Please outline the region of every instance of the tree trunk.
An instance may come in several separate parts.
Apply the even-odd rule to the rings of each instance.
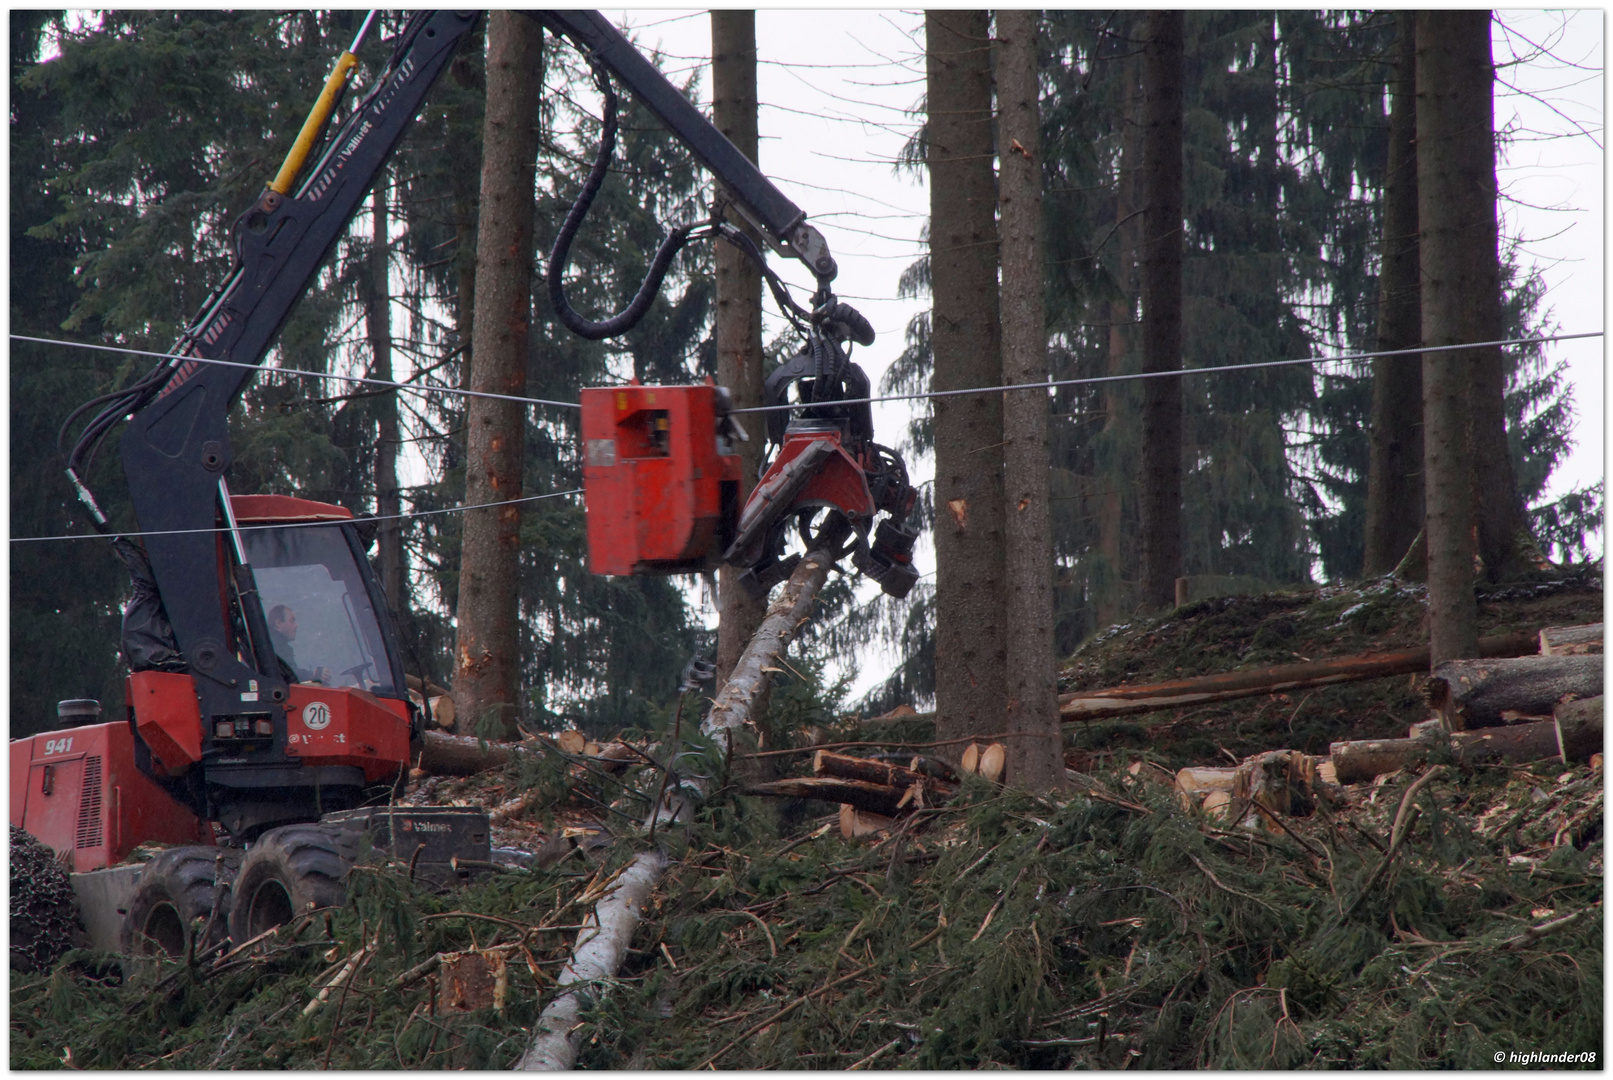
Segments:
[[[1141,250],[1142,370],[1148,373],[1181,369],[1182,339],[1184,14],[1180,11],[1152,10],[1144,20],[1142,165],[1143,239]],[[1173,605],[1176,579],[1181,574],[1182,394],[1180,377],[1159,377],[1144,380],[1140,534],[1141,560],[1140,604],[1149,611]]]
[[[1471,203],[1484,197],[1474,172],[1483,168],[1455,135],[1476,122],[1471,96],[1459,92],[1465,77],[1457,69],[1474,60],[1462,20],[1482,19],[1487,32],[1489,12],[1420,12],[1416,17],[1416,64],[1421,300],[1424,345],[1439,346],[1486,339],[1486,315],[1477,308],[1477,294],[1494,289],[1493,278],[1471,262],[1483,260],[1484,237],[1475,237]],[[1469,392],[1476,378],[1477,350],[1431,354],[1423,356],[1426,529],[1431,657],[1433,664],[1473,655],[1477,635],[1473,572],[1474,483]],[[1493,267],[1495,253],[1492,227],[1488,257]]]
[[[1036,39],[1039,14],[1036,10],[1006,9],[998,11],[999,223],[1002,300],[1002,359],[1004,384],[1038,386],[1036,390],[1006,393],[1003,402],[1006,604],[1017,614],[1011,629],[1005,627],[1006,679],[1005,729],[1034,734],[1008,741],[1008,768],[1016,786],[1038,791],[1061,787],[1064,773],[1056,681],[1050,514],[1048,392],[1040,386],[1048,380],[1047,341],[1044,306],[1042,187],[1039,94]]]
[[[543,1011],[533,1029],[532,1041],[513,1071],[567,1071],[575,1064],[577,1051],[575,1031],[584,1005],[596,995],[600,984],[615,978],[651,895],[666,867],[667,857],[656,850],[639,854],[620,876],[580,929],[573,954],[558,978],[559,993]]]
[[[762,277],[754,262],[729,244],[716,244],[716,310],[714,329],[717,357],[717,382],[730,390],[735,408],[757,407],[763,404]],[[754,10],[713,10],[711,14],[713,122],[750,161],[758,161],[757,53]],[[725,563],[718,570],[719,623],[716,668],[717,686],[724,684],[766,611],[766,599],[753,600],[738,582],[739,571]],[[764,447],[762,419],[745,418],[754,429],[750,441],[740,443],[741,475],[737,504],[742,507],[756,481]],[[761,238],[732,211],[728,220],[765,250]]]
[[[722,746],[729,757],[735,731],[740,731],[751,720],[768,687],[768,675],[799,629],[810,618],[818,592],[826,580],[833,562],[825,551],[813,550],[805,555],[773,603],[737,663],[729,680],[722,686],[701,726],[702,735]],[[654,823],[676,821],[687,817],[688,801],[677,791],[662,790],[646,822],[647,827]],[[703,791],[707,785],[684,781],[688,785]]]
[[[397,474],[397,459],[400,446],[397,391],[386,391],[373,400],[377,424],[376,469],[376,506],[379,519],[378,554],[381,587],[394,612],[401,618],[407,605],[402,537],[401,502]],[[370,271],[370,293],[366,313],[367,328],[372,348],[371,377],[389,381],[393,379],[389,276],[390,254],[386,175],[384,171],[372,192],[373,234]]]
[[[1432,154],[1431,179],[1419,178],[1419,185],[1435,184],[1420,203],[1425,248],[1434,247],[1434,259],[1424,259],[1424,331],[1429,346],[1505,338],[1500,279],[1490,11],[1441,10],[1418,13],[1418,158]],[[1469,403],[1474,506],[1480,556],[1491,581],[1517,577],[1534,569],[1526,517],[1513,473],[1505,426],[1505,364],[1499,347],[1456,354],[1472,371]]]
[[[1378,358],[1372,361],[1373,388],[1365,534],[1364,576],[1373,577],[1391,573],[1407,554],[1423,524],[1422,367],[1417,355]],[[1392,78],[1387,161],[1384,190],[1377,348],[1384,351],[1416,348],[1422,341],[1419,277],[1415,72],[1415,14],[1403,11],[1396,16],[1399,36],[1396,68]]]
[[[1292,691],[1333,684],[1426,671],[1429,667],[1429,648],[1425,647],[1238,671],[1153,684],[1120,687],[1061,695],[1061,712],[1067,721],[1086,721]],[[1528,631],[1480,639],[1478,649],[1482,656],[1514,657],[1535,651],[1534,635]]]
[[[1603,653],[1604,625],[1599,623],[1568,626],[1545,627],[1539,632],[1540,654],[1544,656],[1599,655]]]
[[[1559,742],[1565,762],[1588,762],[1593,755],[1603,752],[1604,701],[1602,694],[1594,697],[1564,703],[1557,706],[1553,714]]]
[[[1581,710],[1572,716],[1546,721],[1457,733],[1449,737],[1449,745],[1457,760],[1464,765],[1490,764],[1499,761],[1522,763],[1555,758],[1566,764],[1584,764],[1602,745],[1602,720],[1599,706]],[[1423,763],[1441,740],[1435,737],[1337,742],[1330,744],[1330,755],[1340,783],[1355,783]]]
[[[423,733],[416,766],[424,772],[433,775],[466,776],[502,766],[508,762],[513,749],[509,745],[484,742],[474,737],[454,735],[430,730]]]
[[[456,268],[455,326],[458,346],[461,350],[458,367],[463,388],[468,389],[472,348],[476,264],[478,193],[476,180],[480,172],[479,168],[454,170],[453,179],[453,210],[455,226],[454,256]],[[450,148],[457,160],[466,161],[472,153],[480,153],[480,143],[472,137],[472,125],[462,110],[456,109],[449,117]],[[484,90],[473,57],[462,51],[453,61],[450,70],[457,85],[464,89]]]
[[[512,12],[495,12],[489,17],[487,79],[471,383],[477,392],[524,395],[531,312],[534,192],[538,113],[541,90],[542,30],[537,21]],[[520,713],[518,591],[520,508],[509,501],[520,498],[525,413],[519,403],[477,397],[467,405],[466,503],[505,502],[499,506],[465,512],[458,601],[454,685],[458,732],[474,734],[485,719],[499,737],[514,737]]]
[[[946,783],[917,770],[887,762],[839,754],[820,750],[814,754],[812,767],[814,776],[834,776],[905,788],[916,783],[940,790]]]
[[[998,302],[990,21],[987,11],[946,9],[926,11],[927,165],[930,179],[932,296],[933,390],[999,385],[1002,380]],[[1005,685],[1002,448],[1002,396],[982,393],[934,400],[936,544],[936,695],[940,739],[1004,730]]]
[[[1518,716],[1546,717],[1559,703],[1601,695],[1604,671],[1603,657],[1594,655],[1536,656],[1511,659],[1458,660],[1435,666],[1428,688],[1430,702],[1441,714],[1450,730],[1499,726]]]
[[[1138,58],[1131,56],[1120,61],[1124,89],[1122,94],[1120,154],[1117,168],[1113,244],[1117,246],[1116,277],[1122,299],[1109,301],[1106,307],[1109,324],[1107,370],[1108,376],[1126,375],[1135,343],[1137,266],[1142,224],[1136,213],[1138,200],[1140,90]],[[1122,547],[1124,492],[1133,479],[1129,456],[1123,452],[1124,434],[1135,425],[1130,384],[1112,381],[1101,389],[1104,422],[1095,471],[1101,490],[1099,497],[1099,550],[1106,575],[1094,591],[1095,625],[1099,629],[1119,622],[1123,612],[1131,609],[1126,582],[1135,576],[1127,572],[1133,551]]]
[[[895,787],[877,782],[834,776],[788,778],[746,785],[743,789],[746,794],[774,797],[812,799],[849,805],[856,809],[890,817],[905,809],[934,804],[927,800],[919,802],[916,795],[910,795],[908,787]]]

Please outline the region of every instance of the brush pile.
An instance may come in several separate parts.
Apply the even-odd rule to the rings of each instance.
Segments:
[[[1474,763],[1441,744],[1404,768],[1355,785],[1329,783],[1314,762],[1332,741],[1402,735],[1429,710],[1418,686],[1401,678],[1103,721],[1071,730],[1069,790],[1047,799],[1008,791],[977,769],[948,771],[911,746],[936,737],[923,717],[845,722],[788,762],[786,779],[864,780],[912,795],[880,828],[846,830],[835,801],[745,795],[762,782],[694,739],[679,764],[711,784],[691,819],[654,835],[670,861],[617,976],[590,986],[578,1016],[580,1069],[1332,1068],[1489,1068],[1505,1052],[1602,1050],[1603,775],[1595,763]],[[345,908],[298,919],[266,939],[194,961],[149,961],[122,976],[107,956],[75,949],[42,974],[11,974],[12,1068],[510,1068],[522,1057],[585,914],[650,839],[641,823],[667,779],[652,761],[666,732],[624,732],[632,760],[568,752],[555,741],[471,777],[417,776],[411,798],[500,810],[493,841],[506,864],[449,893],[409,879],[408,866],[371,860],[353,873]],[[1242,665],[1287,663],[1414,644],[1417,597],[1401,592],[1215,599],[1121,632],[1078,655],[1065,690],[1212,673]],[[1600,589],[1492,603],[1485,633],[1591,621],[1600,613]],[[1179,779],[1184,770],[1204,775],[1196,795]]]

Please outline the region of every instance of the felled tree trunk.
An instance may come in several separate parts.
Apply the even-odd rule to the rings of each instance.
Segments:
[[[487,743],[470,736],[459,736],[428,730],[423,735],[417,767],[426,773],[434,775],[465,776],[501,766],[509,761],[511,754],[520,751],[510,744]]]
[[[826,579],[832,561],[826,552],[814,551],[807,554],[790,578],[780,596],[772,605],[738,661],[729,680],[718,693],[713,706],[702,725],[703,733],[720,743],[752,717],[756,703],[768,683],[765,668],[774,666],[777,657],[786,649],[800,627],[809,617],[817,594]]]
[[[832,776],[816,776],[783,779],[749,785],[744,789],[747,794],[777,797],[791,797],[815,799],[839,803],[886,816],[892,816],[905,806],[911,806],[915,797],[908,797],[908,787],[899,788],[880,783]]]
[[[611,891],[602,899],[579,934],[572,956],[558,979],[559,993],[541,1013],[529,1047],[515,1067],[515,1071],[565,1071],[574,1067],[577,1050],[573,1035],[588,992],[597,983],[614,977],[640,920],[644,906],[665,869],[667,859],[660,852],[642,852],[620,876]]]
[[[1328,749],[1340,784],[1361,782],[1425,761],[1430,747],[1435,744],[1430,740],[1419,738],[1359,740],[1332,743]]]
[[[855,779],[904,788],[914,783],[930,785],[938,783],[935,779],[915,770],[886,762],[855,757],[819,750],[813,756],[813,772],[815,776],[832,776]]]
[[[1521,716],[1551,716],[1555,707],[1564,701],[1598,696],[1603,692],[1604,672],[1603,658],[1595,654],[1472,661],[1462,659],[1437,666],[1428,685],[1429,702],[1441,715],[1451,731],[1497,726]]]
[[[1085,721],[1308,688],[1344,682],[1426,671],[1430,656],[1428,647],[1411,649],[1359,655],[1300,664],[1273,666],[1155,684],[1124,687],[1061,695],[1061,711],[1066,721]],[[1510,657],[1535,651],[1537,641],[1532,631],[1480,639],[1480,656]]]
[[[714,704],[701,726],[702,733],[720,745],[728,746],[734,732],[752,716],[767,687],[767,672],[790,643],[800,626],[808,619],[817,594],[826,579],[832,560],[820,549],[806,554],[772,605],[733,670],[732,676],[717,694]],[[652,809],[646,824],[675,822],[686,814],[688,800],[675,789],[664,792],[659,804]],[[686,779],[678,785],[701,791],[702,786]]]
[[[1522,764],[1556,757],[1565,764],[1585,763],[1593,753],[1601,752],[1603,741],[1601,698],[1565,705],[1554,720],[1497,727],[1453,734],[1449,741],[1458,761],[1465,765],[1489,764],[1502,761]],[[1431,750],[1439,745],[1437,738],[1417,738],[1339,742],[1331,744],[1331,759],[1341,784],[1359,782],[1425,762]]]
[[[1600,655],[1603,651],[1604,628],[1602,623],[1560,627],[1545,627],[1540,632],[1540,655],[1545,656]]]
[[[1580,762],[1589,761],[1592,755],[1603,752],[1604,742],[1603,717],[1603,696],[1598,696],[1559,705],[1555,710],[1554,717],[1559,745],[1565,761]]]

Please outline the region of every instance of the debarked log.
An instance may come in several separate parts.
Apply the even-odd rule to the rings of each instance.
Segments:
[[[1519,716],[1542,717],[1553,715],[1554,708],[1564,702],[1602,695],[1605,674],[1602,655],[1572,655],[1449,661],[1435,669],[1428,685],[1429,701],[1453,731],[1499,726]]]
[[[1373,653],[1288,665],[1281,665],[1159,683],[1065,694],[1060,696],[1060,710],[1065,722],[1086,721],[1299,690],[1346,682],[1428,671],[1430,656],[1427,646],[1390,652]],[[1529,631],[1479,639],[1480,657],[1514,657],[1535,652],[1538,643],[1535,632]]]

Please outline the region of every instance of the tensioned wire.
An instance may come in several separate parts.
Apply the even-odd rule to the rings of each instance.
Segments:
[[[350,520],[359,523],[405,520],[544,500],[584,493],[582,488],[499,501],[380,516],[370,515],[348,519],[333,518],[262,525],[249,523],[238,525],[239,530],[277,529],[300,528],[337,524]],[[26,542],[159,536],[227,533],[233,531],[227,527],[137,531],[63,535],[42,537],[12,537],[10,542]]]
[[[1253,370],[1302,365],[1332,363],[1582,339],[1604,336],[1598,331],[1391,350],[1384,350],[1283,360],[1154,371],[1047,381],[842,399],[818,404],[840,405],[921,400],[977,394],[1110,383],[1144,379]],[[422,395],[433,393],[565,408],[581,408],[580,403],[443,387],[430,387],[373,378],[310,371],[186,355],[12,334],[11,340],[251,369],[261,372],[385,387]],[[809,407],[809,402],[782,405],[749,407],[731,410],[735,414],[767,413]]]
[[[1228,372],[1417,355],[1481,348],[1543,343],[1601,337],[1601,331],[1438,346],[1366,352],[1284,360],[1102,376],[847,399],[825,404],[838,405],[920,400],[978,394],[1110,383],[1141,379]],[[580,403],[558,401],[444,387],[426,387],[373,378],[317,372],[129,348],[11,334],[11,340],[221,365],[296,376],[386,387],[423,395],[435,393],[509,401],[529,405],[580,408]],[[365,516],[364,521],[403,520],[529,502],[583,493],[581,488],[514,499],[380,517]],[[101,533],[11,538],[12,543],[105,538]],[[170,535],[225,532],[223,528],[117,533],[122,536]],[[809,407],[802,403],[734,409],[735,414],[777,412]],[[307,527],[308,522],[271,526],[247,526],[253,528]]]

